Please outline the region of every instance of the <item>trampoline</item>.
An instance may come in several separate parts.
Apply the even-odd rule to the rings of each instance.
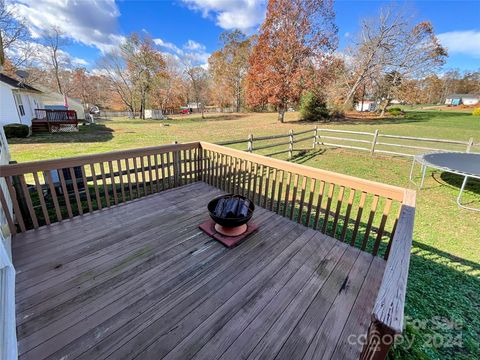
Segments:
[[[435,168],[447,172],[463,176],[464,178],[460,191],[457,198],[457,202],[458,206],[469,210],[480,211],[479,209],[462,205],[461,198],[466,185],[469,178],[473,178],[480,179],[480,153],[445,152],[439,153],[429,153],[420,155],[416,155],[413,159],[410,175],[410,181],[414,183],[413,178],[414,165],[417,163],[421,165],[422,177],[420,185],[420,190],[423,186],[427,168]]]

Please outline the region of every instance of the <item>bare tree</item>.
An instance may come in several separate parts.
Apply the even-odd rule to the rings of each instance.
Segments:
[[[194,59],[187,54],[182,60],[182,63],[184,67],[184,71],[190,83],[193,94],[194,100],[196,104],[198,109],[200,110],[202,119],[205,118],[204,113],[204,109],[205,103],[207,99],[208,89],[208,73],[205,69],[200,66],[196,65]]]
[[[44,35],[44,44],[48,52],[48,56],[45,60],[53,75],[55,82],[56,87],[58,92],[62,94],[66,94],[65,87],[62,81],[62,74],[70,65],[70,59],[62,49],[63,47],[67,45],[67,41],[65,39],[61,30],[56,26],[52,26]]]
[[[24,40],[28,38],[29,34],[25,21],[18,16],[15,5],[11,4],[8,8],[6,5],[5,0],[0,0],[0,68],[4,65],[6,58],[6,52],[11,49],[9,59],[14,67],[20,66],[26,61],[28,52],[23,51],[27,49],[20,49],[18,48],[27,46]],[[17,51],[13,51],[13,47],[17,47]]]
[[[114,50],[103,57],[98,64],[111,86],[113,91],[116,93],[124,104],[134,116],[137,109],[137,100],[135,96],[133,77],[127,66],[127,63],[119,50]]]
[[[447,54],[445,49],[440,45],[434,33],[432,25],[428,22],[421,22],[417,24],[412,24],[404,10],[395,6],[389,6],[382,9],[377,19],[363,21],[358,40],[350,54],[352,61],[351,79],[344,103],[346,106],[352,102],[354,96],[367,80],[376,77],[383,91],[376,91],[381,93],[383,101],[382,110],[382,116],[401,83],[401,80],[426,75],[442,65]]]

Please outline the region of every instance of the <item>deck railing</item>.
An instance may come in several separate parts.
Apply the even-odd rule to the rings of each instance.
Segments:
[[[76,121],[77,121],[77,114],[75,110],[62,110],[42,109],[35,109],[36,119],[41,120],[45,120],[51,122]]]
[[[202,181],[228,192],[240,193],[247,196],[258,205],[377,256],[379,261],[386,261],[384,277],[375,306],[367,344],[363,354],[364,358],[384,358],[388,350],[390,337],[402,332],[403,312],[413,227],[415,204],[415,192],[402,188],[379,183],[283,161],[204,142],[195,142],[113,152],[61,159],[0,166],[0,177],[5,179],[7,191],[0,188],[0,202],[7,215],[7,221],[12,234],[27,231],[99,210],[195,181]],[[14,217],[8,209],[8,200],[12,198]]]

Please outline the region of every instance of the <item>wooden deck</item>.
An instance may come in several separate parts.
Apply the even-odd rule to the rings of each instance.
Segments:
[[[358,358],[362,348],[360,344],[349,344],[348,335],[366,334],[375,300],[382,279],[385,261],[257,206],[253,221],[260,225],[260,229],[239,246],[230,251],[198,230],[198,225],[207,218],[206,203],[221,191],[204,183],[194,183],[96,212],[16,235],[13,241],[13,258],[17,271],[17,327],[20,359],[194,359],[323,359]]]

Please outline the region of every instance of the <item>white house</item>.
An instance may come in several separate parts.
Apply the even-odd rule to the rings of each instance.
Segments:
[[[364,100],[355,104],[355,110],[360,112],[364,112],[366,111],[368,112],[375,111],[377,107],[377,103],[375,101],[369,100]]]
[[[33,117],[35,119],[35,109],[40,109],[44,108],[41,98],[41,92],[33,87],[26,84],[22,83],[17,80],[2,73],[0,73],[0,125],[4,125],[14,123],[19,123],[31,126]]]
[[[451,94],[446,97],[445,104],[446,105],[456,106],[462,104],[471,106],[472,105],[476,105],[480,103],[480,94]]]

